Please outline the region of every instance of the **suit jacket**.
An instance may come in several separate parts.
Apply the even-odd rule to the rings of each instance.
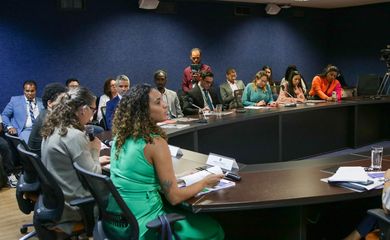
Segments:
[[[198,114],[199,110],[195,107],[190,104],[192,103],[202,108],[204,108],[204,101],[202,93],[200,88],[199,85],[195,85],[195,87],[188,92],[183,101],[183,111],[185,115],[193,115]],[[213,89],[214,88],[210,88],[209,91],[214,107],[215,107],[216,104],[220,104],[220,102],[217,95]]]
[[[166,88],[165,87],[165,91],[162,97],[164,98],[162,99],[166,102],[168,109],[168,113],[169,111],[170,118],[178,118],[183,117],[182,109],[181,108],[179,99],[176,92],[173,91]]]
[[[234,100],[234,95],[232,90],[229,84],[225,81],[224,83],[219,86],[220,90],[220,94],[222,99],[222,103],[224,104],[224,108],[227,109],[229,108],[229,105],[232,100]],[[237,80],[236,84],[239,90],[240,89],[245,89],[245,86],[242,80]]]
[[[112,120],[114,116],[114,113],[118,104],[120,101],[119,95],[117,95],[117,96],[107,102],[106,107],[106,121],[108,129],[109,130],[111,130],[112,126]]]
[[[17,131],[19,136],[22,131],[26,123],[28,117],[27,114],[26,100],[24,95],[19,95],[21,96],[15,96],[11,97],[10,102],[7,104],[2,113],[2,117],[3,123],[6,128],[9,127],[13,127],[17,129]],[[40,112],[44,109],[41,98],[36,97],[35,101],[39,111]]]

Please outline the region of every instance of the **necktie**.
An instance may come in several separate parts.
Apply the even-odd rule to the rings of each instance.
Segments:
[[[29,102],[29,112],[32,124],[33,123],[34,123],[35,120],[34,111],[33,101],[32,100],[28,100]]]
[[[203,89],[206,100],[206,102],[212,112],[214,109],[214,107],[212,103],[207,90],[205,89]]]

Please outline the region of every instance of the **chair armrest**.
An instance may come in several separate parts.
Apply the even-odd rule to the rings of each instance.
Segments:
[[[78,198],[74,199],[69,202],[70,206],[77,206],[82,207],[84,205],[94,204],[95,203],[95,199],[92,197],[87,197],[83,198]]]
[[[80,213],[82,217],[84,225],[84,230],[88,237],[92,236],[93,228],[95,221],[94,209],[95,203],[96,203],[94,198],[92,197],[86,197],[82,198],[77,198],[70,201],[69,204],[72,206],[78,206],[80,209]]]
[[[185,219],[185,216],[175,213],[169,213],[171,214],[166,214],[166,217],[171,226],[174,225],[175,222]],[[156,230],[157,229],[161,228],[162,224],[160,220],[158,218],[151,221],[146,224],[147,228]]]
[[[386,215],[383,210],[384,209],[369,209],[367,212],[368,214],[373,216],[389,224],[390,224],[390,215]]]

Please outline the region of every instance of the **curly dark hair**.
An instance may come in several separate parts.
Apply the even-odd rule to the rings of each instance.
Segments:
[[[96,97],[87,88],[81,87],[77,89],[72,89],[67,92],[60,95],[58,97],[54,104],[52,111],[48,113],[45,121],[42,127],[41,134],[44,139],[52,135],[55,129],[58,128],[60,136],[64,136],[68,133],[67,127],[73,127],[82,131],[84,130],[84,126],[80,123],[76,113],[79,107],[92,105],[96,101]]]
[[[141,85],[137,85],[131,88],[129,92],[124,96],[122,98],[116,109],[114,117],[112,130],[113,134],[116,138],[116,151],[115,156],[118,158],[119,153],[127,138],[139,139],[143,139],[148,143],[153,143],[152,135],[157,135],[167,140],[166,133],[150,118],[149,103],[149,93],[153,88],[148,84],[143,84]]]
[[[63,84],[59,83],[51,83],[46,85],[43,91],[42,100],[43,105],[46,110],[48,107],[48,101],[54,102],[59,94],[66,92],[67,92],[67,89]]]

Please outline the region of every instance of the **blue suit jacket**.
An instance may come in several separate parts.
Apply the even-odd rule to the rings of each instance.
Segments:
[[[120,100],[119,96],[117,96],[107,102],[106,105],[106,121],[108,129],[109,130],[111,130],[112,126],[112,120],[114,116],[114,114],[116,107],[120,101]]]
[[[22,96],[13,96],[8,104],[7,104],[2,113],[2,117],[3,123],[5,127],[11,126],[17,129],[18,135],[20,135],[20,133],[23,129],[27,120],[27,112],[25,96],[21,95]],[[36,98],[36,103],[40,113],[43,109],[44,109],[41,98]]]

